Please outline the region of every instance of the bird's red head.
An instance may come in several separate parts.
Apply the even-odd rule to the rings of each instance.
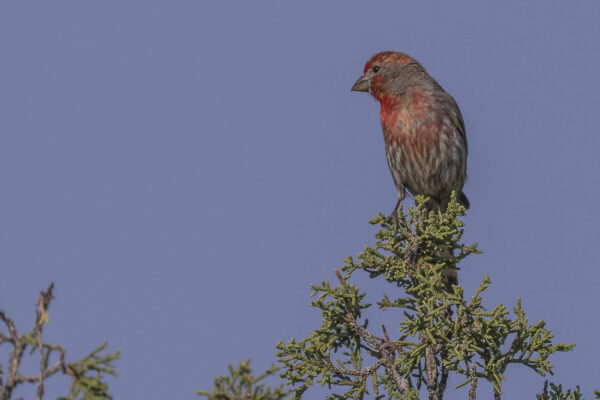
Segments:
[[[364,67],[363,74],[355,83],[352,88],[353,91],[369,92],[377,99],[381,101],[381,96],[388,91],[385,87],[385,82],[390,82],[396,78],[407,64],[419,64],[414,59],[406,54],[400,52],[384,51],[376,54],[368,60]]]
[[[415,60],[406,54],[400,52],[386,51],[382,51],[372,56],[367,62],[364,67],[363,74],[366,74],[372,67],[377,65],[380,66],[394,62],[397,62],[402,64],[406,64]]]

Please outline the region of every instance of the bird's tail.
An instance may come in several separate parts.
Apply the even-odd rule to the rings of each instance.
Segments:
[[[438,198],[434,197],[430,197],[426,205],[428,210],[436,211],[440,211],[444,214],[446,212],[448,203],[450,202],[450,197]],[[461,190],[457,195],[457,202],[463,206],[468,210],[470,207],[470,203],[467,197]]]
[[[458,196],[458,202],[468,210],[470,207],[470,202],[462,190]]]
[[[445,282],[447,291],[452,293],[452,285],[458,285],[458,281],[457,270],[453,268],[448,268],[443,271],[443,275]],[[449,199],[438,199],[430,198],[430,199],[426,206],[429,210],[446,212],[447,206]],[[447,259],[454,257],[453,251],[444,245],[445,246],[440,246],[440,250],[436,253],[438,257]],[[458,196],[457,201],[467,209],[469,209],[470,205],[469,201],[465,194],[461,191]]]
[[[447,292],[452,292],[452,285],[458,285],[458,281],[457,270],[453,268],[448,268],[443,270],[442,274],[444,278],[445,283]],[[451,258],[454,256],[453,251],[446,246],[441,246],[441,248],[437,255],[441,258]]]

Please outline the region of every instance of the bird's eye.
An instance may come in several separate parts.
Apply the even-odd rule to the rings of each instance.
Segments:
[[[376,73],[381,69],[381,67],[377,65],[373,67],[372,70],[375,74]]]

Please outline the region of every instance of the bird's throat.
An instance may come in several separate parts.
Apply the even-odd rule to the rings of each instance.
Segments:
[[[406,105],[397,96],[389,95],[384,95],[379,99],[380,105],[380,117],[386,141],[394,139],[388,136],[395,130],[399,118],[399,114],[405,109],[406,109]]]

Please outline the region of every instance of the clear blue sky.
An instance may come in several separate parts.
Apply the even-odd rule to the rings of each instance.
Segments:
[[[309,308],[309,283],[333,278],[333,269],[375,239],[367,220],[380,211],[391,212],[397,195],[386,164],[377,104],[365,94],[349,92],[371,54],[386,49],[404,51],[417,58],[458,102],[465,118],[470,149],[466,191],[472,206],[467,219],[466,241],[477,241],[485,254],[467,259],[459,276],[469,294],[487,273],[493,281],[486,300],[489,307],[501,302],[511,307],[520,296],[532,323],[543,317],[560,341],[578,343],[574,352],[554,357],[556,380],[571,386],[581,384],[588,395],[598,387],[600,273],[598,258],[600,178],[599,132],[600,78],[600,5],[597,1],[407,2],[305,1],[301,2],[125,1],[1,2],[0,16],[0,307],[12,315],[21,328],[31,328],[35,298],[53,279],[57,289],[45,338],[67,346],[69,359],[78,358],[103,341],[122,352],[118,379],[110,381],[115,399],[194,399],[193,390],[212,387],[212,377],[226,370],[226,364],[250,357],[259,370],[270,364],[277,340],[303,336],[319,325],[319,313]],[[507,372],[506,399],[532,398],[544,380],[517,366]],[[49,399],[62,394],[66,381],[57,378],[48,388]],[[465,390],[449,394],[448,399],[465,399]],[[481,385],[482,399],[489,395],[489,386]]]

